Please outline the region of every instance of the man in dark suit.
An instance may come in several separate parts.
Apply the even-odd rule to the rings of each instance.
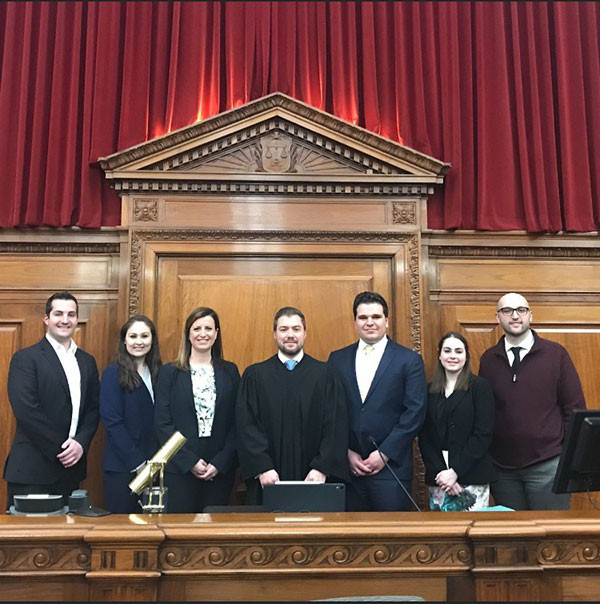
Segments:
[[[345,390],[350,426],[348,458],[352,477],[347,493],[347,506],[349,510],[404,511],[412,509],[412,502],[385,464],[386,461],[410,494],[413,472],[413,442],[425,419],[427,400],[427,385],[421,356],[389,339],[386,334],[388,326],[388,306],[382,295],[372,292],[362,292],[356,296],[353,305],[355,327],[360,340],[356,343],[331,353],[328,361],[341,375]]]
[[[4,477],[7,482],[7,508],[13,504],[13,496],[17,494],[43,493],[63,495],[65,506],[68,502],[68,496],[86,475],[86,452],[96,431],[99,420],[98,396],[99,390],[98,370],[94,358],[77,347],[71,337],[78,323],[78,304],[74,296],[66,291],[52,294],[46,303],[44,322],[47,328],[45,337],[38,343],[15,353],[11,360],[8,378],[8,395],[16,420],[16,432],[4,469]]]

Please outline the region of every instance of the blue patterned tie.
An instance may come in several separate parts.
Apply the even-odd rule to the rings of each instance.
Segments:
[[[285,363],[286,368],[290,371],[294,370],[295,367],[298,361],[297,361],[293,359],[288,359],[290,360],[286,360]]]

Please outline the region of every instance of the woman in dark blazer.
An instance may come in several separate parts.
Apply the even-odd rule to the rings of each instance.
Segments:
[[[240,377],[237,366],[223,359],[220,323],[216,312],[209,308],[201,307],[194,310],[186,320],[177,360],[162,367],[158,378],[155,417],[155,425],[160,442],[164,443],[175,431],[180,431],[188,441],[167,465],[165,471],[165,483],[168,488],[167,499],[167,513],[200,513],[207,505],[226,505],[229,501],[237,466],[235,439],[235,403]]]
[[[429,486],[430,509],[442,511],[474,510],[489,507],[489,484],[494,475],[493,464],[488,451],[492,440],[494,416],[494,399],[491,387],[485,379],[474,375],[471,370],[468,343],[460,333],[448,332],[440,340],[438,346],[438,363],[432,380],[430,384],[426,420],[419,436],[419,446],[426,470],[425,481]]]
[[[161,363],[159,345],[155,327],[152,321],[144,315],[134,315],[121,327],[117,351],[117,360],[103,371],[100,386],[100,415],[106,431],[106,439],[103,458],[104,490],[107,509],[113,513],[133,513],[141,511],[137,496],[131,494],[128,484],[135,477],[136,473],[158,449],[158,441],[154,427],[154,388]]]

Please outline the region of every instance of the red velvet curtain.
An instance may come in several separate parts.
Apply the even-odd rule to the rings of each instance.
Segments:
[[[501,230],[524,229],[531,232],[591,231],[600,229],[600,4],[588,2],[42,2],[6,2],[0,4],[0,191],[0,227],[67,226],[95,227],[120,223],[119,199],[104,181],[96,159],[275,91],[279,91],[452,164],[444,188],[429,204],[429,224],[431,228]]]

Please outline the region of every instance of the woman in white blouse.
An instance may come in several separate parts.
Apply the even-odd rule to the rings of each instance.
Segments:
[[[198,307],[186,319],[177,360],[161,367],[157,387],[155,414],[155,426],[160,443],[164,443],[175,431],[180,431],[188,441],[165,468],[165,481],[168,488],[167,501],[167,513],[199,513],[208,505],[224,505],[228,503],[238,464],[235,443],[235,401],[240,378],[237,366],[223,359],[220,323],[216,311],[206,307]]]

